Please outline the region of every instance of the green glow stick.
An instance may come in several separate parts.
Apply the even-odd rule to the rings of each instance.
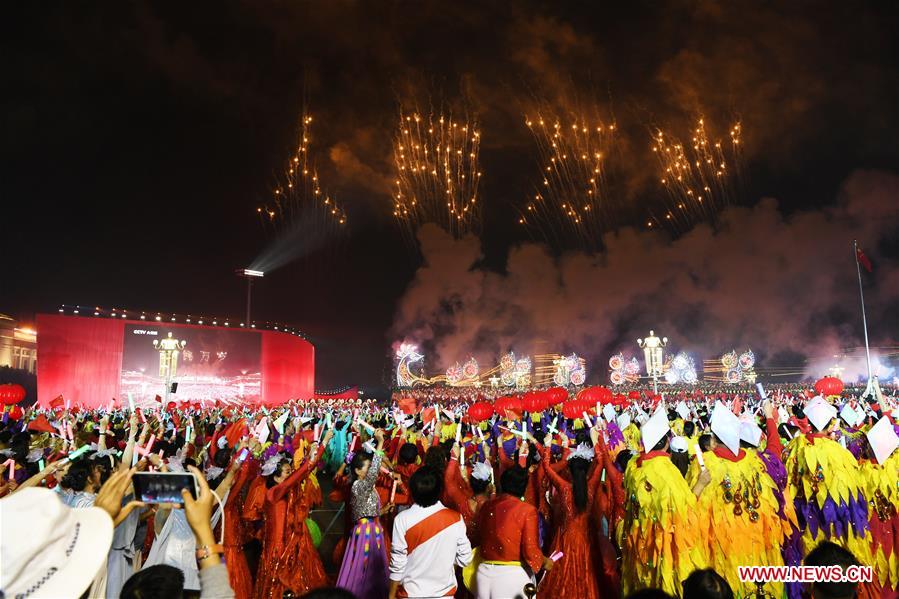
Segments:
[[[65,463],[71,462],[85,453],[90,450],[90,445],[84,445],[73,452],[69,453],[67,457],[62,460]]]

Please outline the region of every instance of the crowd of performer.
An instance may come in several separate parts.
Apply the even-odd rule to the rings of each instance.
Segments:
[[[92,409],[56,405],[5,412],[0,434],[0,519],[2,531],[1,596],[143,598],[197,594],[202,597],[273,598],[306,596],[344,598],[447,597],[509,598],[533,595],[557,598],[613,598],[643,593],[673,597],[799,597],[859,598],[899,598],[899,402],[891,390],[823,396],[796,387],[721,389],[585,394],[558,388],[487,399],[475,391],[401,394],[389,402],[317,400],[265,407],[157,403],[144,409],[114,404]],[[804,583],[797,580],[757,582],[740,575],[741,566],[870,566],[869,580]],[[134,478],[138,472],[193,473],[197,490],[184,489],[181,502],[155,503],[139,495]],[[309,514],[324,501],[323,493],[344,508],[343,538],[327,556],[319,551],[321,532]]]

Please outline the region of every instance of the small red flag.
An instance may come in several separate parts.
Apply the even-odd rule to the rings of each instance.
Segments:
[[[868,272],[872,272],[872,264],[867,256],[863,252],[860,248],[857,247],[857,260],[860,265]]]
[[[155,395],[155,401],[159,403],[163,402],[162,401],[162,397],[159,395]]]
[[[54,409],[60,407],[64,407],[64,399],[61,394],[49,402],[49,406]]]
[[[56,432],[48,420],[43,414],[39,414],[28,426],[28,430],[36,432],[41,432],[52,433]]]

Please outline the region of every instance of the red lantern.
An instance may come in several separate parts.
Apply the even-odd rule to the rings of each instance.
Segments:
[[[562,412],[565,418],[572,419],[581,418],[584,411],[584,403],[582,400],[574,398],[562,404]]]
[[[545,394],[535,391],[526,392],[521,401],[524,411],[531,413],[538,413],[543,411],[547,407],[548,399],[543,395]]]
[[[25,398],[26,392],[22,386],[17,384],[5,384],[0,386],[0,402],[4,405],[10,405],[17,404]]]
[[[510,396],[498,398],[494,403],[494,408],[497,414],[509,419],[520,418],[523,412],[522,400],[516,397]]]
[[[552,387],[545,392],[545,395],[548,399],[550,405],[557,405],[562,403],[568,399],[569,395],[566,389],[559,387]]]
[[[490,403],[486,402],[476,402],[469,407],[468,411],[468,415],[471,420],[475,422],[480,422],[486,420],[492,416],[494,409]]]
[[[814,386],[815,390],[819,395],[828,396],[837,396],[841,394],[844,388],[843,381],[831,376],[826,376],[817,381]]]
[[[8,414],[8,418],[14,421],[21,419],[24,413],[20,406],[14,405],[9,409]]]
[[[612,391],[606,387],[598,386],[584,388],[578,395],[578,398],[583,400],[594,408],[596,403],[606,404],[612,401],[613,395]]]

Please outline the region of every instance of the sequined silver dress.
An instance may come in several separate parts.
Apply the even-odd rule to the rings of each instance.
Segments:
[[[382,458],[382,454],[376,453],[371,461],[368,471],[365,477],[354,481],[351,488],[351,496],[350,500],[353,519],[356,522],[364,518],[378,518],[380,510],[380,501],[377,493],[375,490],[375,485],[380,469]]]

